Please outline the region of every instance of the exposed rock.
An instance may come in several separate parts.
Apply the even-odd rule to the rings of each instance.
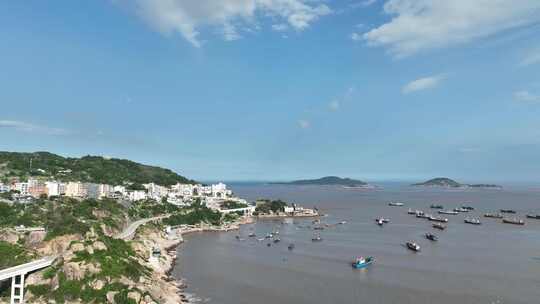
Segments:
[[[97,290],[101,290],[105,285],[105,283],[104,281],[97,279],[99,280],[95,280],[90,283],[90,285],[93,289]]]
[[[63,267],[63,270],[65,274],[67,279],[72,280],[79,280],[83,278],[84,274],[79,264],[74,262],[68,262],[70,263],[66,263]]]
[[[114,299],[115,295],[119,292],[111,291],[109,292],[107,292],[106,296],[108,304],[109,303],[115,303]]]
[[[107,250],[107,246],[102,242],[101,241],[97,241],[95,242],[94,242],[92,246],[94,249],[95,250]]]
[[[36,246],[42,242],[45,239],[46,233],[45,231],[31,231],[26,239],[26,246],[30,246],[32,247]]]
[[[135,300],[136,303],[139,303],[141,299],[141,294],[138,292],[132,291],[134,292],[129,292],[127,296],[129,298]]]
[[[79,252],[84,250],[85,248],[85,247],[82,243],[76,242],[78,243],[73,243],[71,246],[71,250],[74,252]]]
[[[3,229],[1,230],[0,231],[0,241],[5,241],[12,244],[16,244],[17,243],[19,239],[19,235],[15,232],[9,229]]]

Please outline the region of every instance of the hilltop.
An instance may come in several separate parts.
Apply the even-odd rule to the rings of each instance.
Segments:
[[[311,185],[328,186],[335,185],[340,186],[355,187],[359,187],[368,185],[366,182],[349,178],[342,178],[335,176],[328,176],[317,179],[295,180],[297,181],[287,182],[278,183],[276,184],[299,185]]]
[[[110,158],[106,158],[99,156],[86,156],[79,158],[64,157],[48,152],[20,153],[18,152],[0,152],[0,177],[3,180],[14,177],[25,179],[31,176],[36,177],[42,176],[47,177],[51,177],[60,181],[77,181],[95,183],[100,183],[118,185],[128,182],[141,184],[153,182],[157,184],[167,186],[179,183],[195,183],[195,182],[168,169],[146,165],[124,159]]]
[[[438,178],[434,178],[424,182],[420,183],[416,183],[411,186],[416,186],[439,187],[446,187],[455,188],[461,187],[484,188],[502,188],[502,186],[493,184],[463,184],[456,181],[452,179],[444,177],[440,177]]]

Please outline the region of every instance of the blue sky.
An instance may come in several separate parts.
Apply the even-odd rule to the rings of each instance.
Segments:
[[[325,1],[319,0],[162,0],[40,1],[32,0],[0,2],[0,84],[0,149],[12,151],[49,151],[74,157],[88,154],[119,157],[172,168],[180,173],[200,180],[275,180],[340,175],[369,180],[396,179],[420,179],[435,176],[448,176],[464,181],[540,181],[540,3],[536,0],[458,0],[452,1],[402,0]]]

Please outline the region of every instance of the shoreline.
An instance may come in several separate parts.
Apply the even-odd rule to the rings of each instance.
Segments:
[[[175,292],[181,301],[180,303],[190,303],[190,296],[185,291],[187,284],[184,278],[175,278],[172,273],[174,270],[178,262],[178,246],[185,242],[183,236],[189,234],[200,232],[227,232],[239,230],[241,225],[254,223],[256,219],[252,217],[248,217],[239,220],[233,223],[221,226],[199,225],[199,227],[193,227],[177,228],[173,230],[175,235],[173,240],[161,237],[155,241],[159,244],[169,242],[169,244],[162,248],[170,262],[166,263],[163,273],[165,281],[170,284],[176,289]],[[159,269],[154,269],[155,271],[159,271]]]

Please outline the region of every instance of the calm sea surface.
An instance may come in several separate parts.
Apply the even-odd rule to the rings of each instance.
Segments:
[[[483,213],[505,208],[515,209],[523,219],[526,213],[540,213],[540,189],[469,190],[421,189],[398,184],[383,185],[383,189],[364,191],[328,187],[240,184],[231,186],[236,194],[251,200],[259,198],[279,198],[309,207],[316,206],[328,216],[322,218],[323,223],[333,224],[342,221],[348,222],[321,231],[322,242],[314,243],[311,219],[266,220],[243,226],[240,232],[192,234],[186,237],[186,242],[178,248],[178,263],[173,275],[185,278],[189,286],[187,292],[195,295],[199,301],[214,304],[295,303],[416,303],[540,303],[540,220],[527,219],[525,227],[503,224],[497,219],[482,218]],[[430,203],[440,203],[450,210],[465,203],[476,208],[472,213],[453,216],[447,215],[450,221],[446,232],[432,229],[430,222],[407,214],[408,207],[433,212],[429,208]],[[260,242],[246,236],[253,230],[259,238],[274,230],[279,230],[281,242],[267,248],[267,241]],[[359,255],[376,257],[376,263],[363,270],[353,270],[350,265],[352,258]],[[419,254],[409,251],[403,245],[407,240],[416,240],[423,249]],[[464,217],[473,215],[481,218],[483,225],[475,226],[463,223]],[[374,218],[379,216],[389,218],[392,222],[381,228],[375,224]],[[439,242],[431,242],[422,237],[427,231],[439,235]],[[401,201],[406,203],[406,207],[389,207],[388,201]],[[291,252],[286,247],[292,242],[296,245]],[[236,240],[236,234],[245,240]]]

